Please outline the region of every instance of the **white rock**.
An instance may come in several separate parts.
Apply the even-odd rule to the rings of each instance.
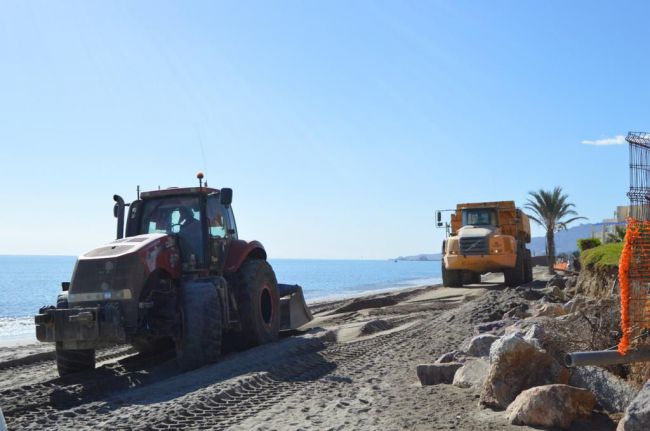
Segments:
[[[506,416],[510,423],[518,425],[527,425],[535,427],[559,427],[567,430],[573,420],[581,416],[590,416],[596,402],[594,395],[587,390],[562,384],[554,384],[535,387],[521,392],[513,402],[507,407]]]
[[[487,356],[490,354],[490,347],[499,337],[495,335],[491,334],[481,334],[471,339],[468,346],[467,351],[469,355],[478,357]]]
[[[456,371],[453,381],[453,385],[463,388],[481,388],[483,385],[487,376],[490,366],[489,362],[485,359],[481,358],[469,359],[463,366]]]
[[[490,368],[481,392],[479,401],[481,405],[494,408],[505,408],[514,400],[519,393],[526,389],[536,386],[558,383],[567,383],[569,378],[568,371],[547,353],[542,351],[516,334],[512,334],[503,337],[492,344],[490,352]]]

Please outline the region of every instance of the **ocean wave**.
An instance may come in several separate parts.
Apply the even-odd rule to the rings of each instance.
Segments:
[[[34,316],[25,316],[23,317],[0,317],[0,342],[18,342],[16,341],[32,342],[36,342],[35,331]]]

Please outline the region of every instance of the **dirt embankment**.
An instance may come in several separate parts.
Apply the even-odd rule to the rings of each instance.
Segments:
[[[575,293],[587,296],[593,298],[604,298],[618,293],[618,268],[594,268],[586,267],[581,270],[577,278],[575,288]]]
[[[499,277],[484,277],[483,284],[454,289],[432,286],[350,300],[314,304],[315,319],[303,333],[283,338],[278,342],[241,352],[226,353],[219,363],[186,373],[179,373],[170,352],[154,357],[144,357],[123,346],[98,352],[100,362],[97,370],[64,378],[57,378],[53,356],[49,347],[0,349],[0,404],[10,429],[180,429],[405,429],[524,430],[529,428],[509,425],[502,413],[479,409],[477,393],[450,385],[420,387],[415,371],[417,364],[431,362],[440,355],[457,349],[474,335],[475,325],[492,320],[522,301],[513,289],[502,289]]]

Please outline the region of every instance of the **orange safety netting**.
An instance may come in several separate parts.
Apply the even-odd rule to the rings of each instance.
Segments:
[[[629,218],[627,222],[627,229],[619,267],[619,278],[621,297],[621,321],[622,337],[618,346],[618,351],[624,355],[630,347],[631,342],[645,330],[650,328],[650,221],[645,221]]]

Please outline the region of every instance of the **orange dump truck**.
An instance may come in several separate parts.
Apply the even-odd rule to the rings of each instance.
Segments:
[[[449,236],[443,241],[442,252],[442,277],[444,286],[457,287],[467,284],[480,282],[480,275],[489,272],[504,272],[506,285],[514,287],[532,280],[532,263],[531,254],[525,245],[531,241],[529,218],[511,201],[471,203],[458,204],[456,210],[451,214],[451,223],[442,223],[442,210],[436,213],[438,227],[447,226]]]

